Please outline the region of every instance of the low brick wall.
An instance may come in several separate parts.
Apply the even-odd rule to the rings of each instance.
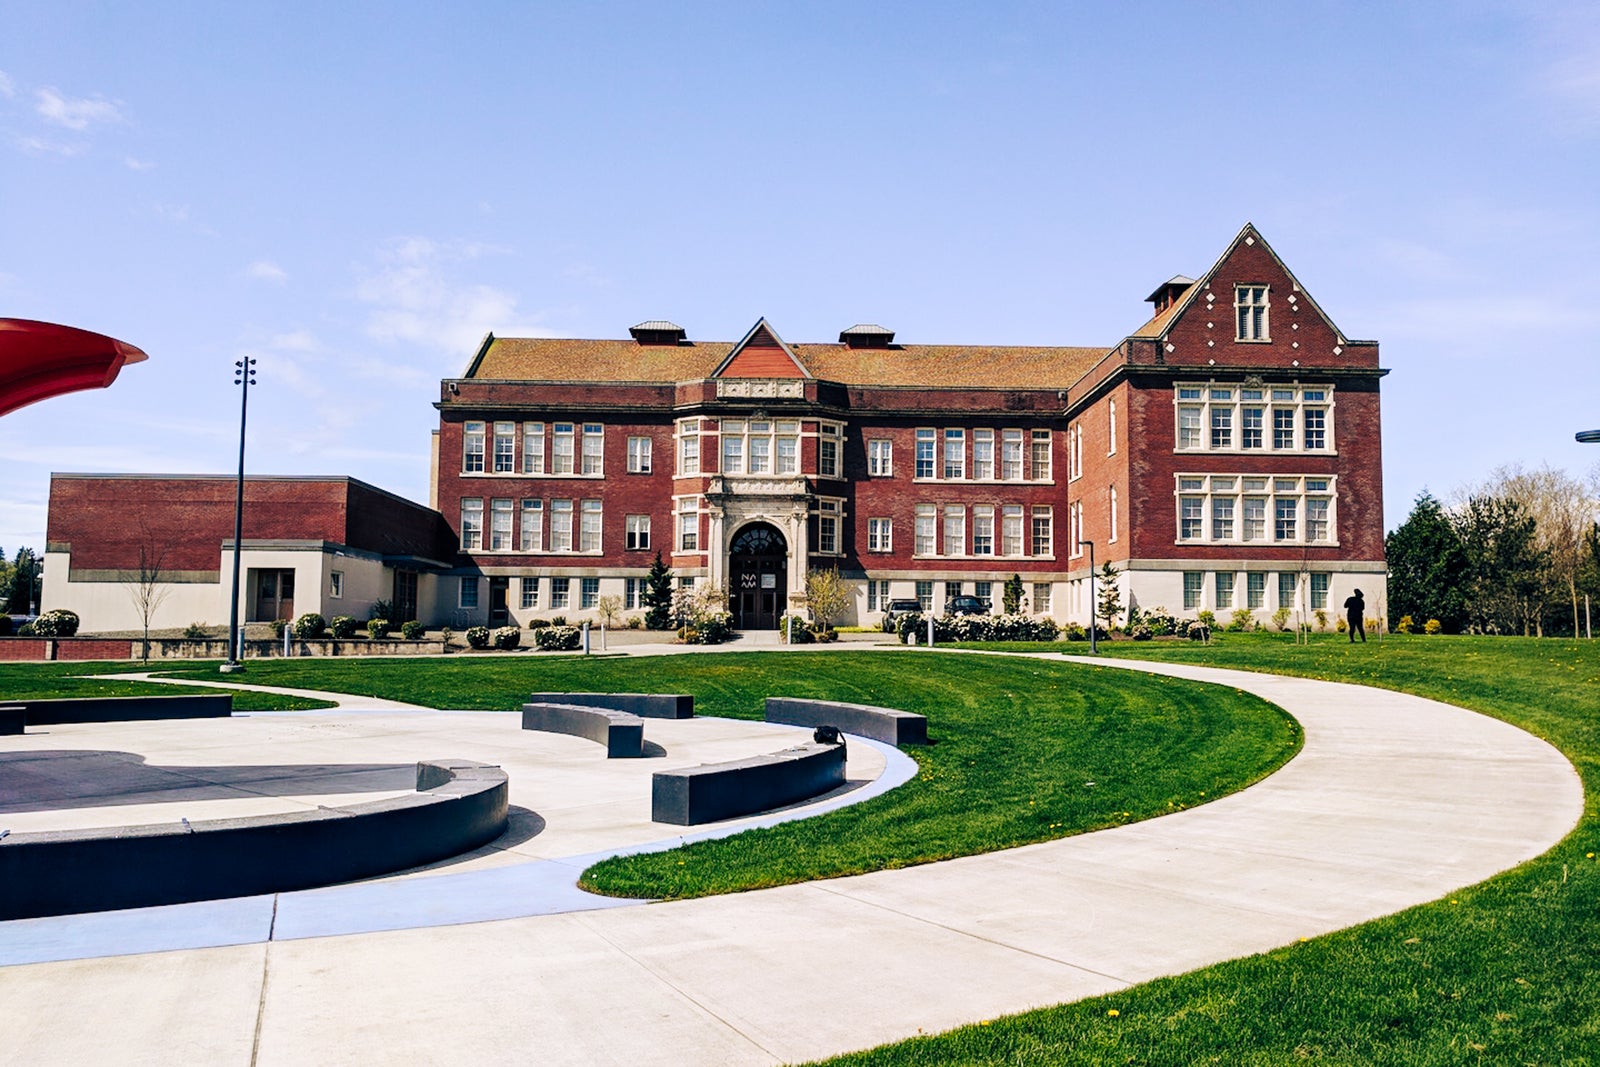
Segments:
[[[809,743],[788,750],[729,762],[655,773],[652,777],[652,821],[677,825],[693,825],[762,812],[821,795],[845,783],[846,745]]]
[[[45,661],[52,658],[53,643],[50,639],[8,636],[0,638],[0,661]]]

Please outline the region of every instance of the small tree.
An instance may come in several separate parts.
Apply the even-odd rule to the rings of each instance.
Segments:
[[[833,623],[848,609],[854,593],[835,568],[819,568],[810,570],[807,575],[805,589],[805,600],[818,630],[825,632],[833,629]]]
[[[138,549],[138,568],[126,580],[128,591],[142,622],[142,660],[148,662],[150,622],[160,606],[171,592],[170,585],[164,578],[164,563],[170,543],[153,538],[148,529],[141,524],[142,536]]]
[[[599,597],[596,603],[596,611],[603,629],[615,628],[623,618],[622,599],[615,594]]]
[[[670,568],[665,564],[658,549],[646,578],[641,600],[645,610],[645,627],[651,630],[665,630],[671,628],[673,599],[672,576]]]
[[[1123,612],[1123,607],[1120,588],[1117,581],[1121,572],[1108,560],[1103,566],[1099,575],[1098,604],[1098,617],[1103,619],[1108,629],[1113,628],[1117,625],[1117,617]]]
[[[1016,614],[1021,610],[1024,593],[1024,585],[1019,573],[1015,573],[1005,582],[1002,598],[1004,613],[1008,615]]]

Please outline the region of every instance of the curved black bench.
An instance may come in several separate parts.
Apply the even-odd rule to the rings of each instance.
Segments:
[[[530,701],[538,703],[551,703],[602,708],[626,712],[645,718],[685,719],[694,717],[694,697],[689,694],[595,693],[585,692],[547,692],[530,694]]]
[[[5,709],[21,708],[27,725],[40,725],[226,717],[231,716],[233,695],[226,693],[215,695],[166,695],[5,700]]]
[[[632,713],[605,708],[546,702],[523,704],[522,709],[522,729],[562,733],[586,738],[606,746],[608,758],[637,758],[643,755],[642,719]]]
[[[767,697],[765,704],[765,719],[770,722],[811,727],[832,725],[844,732],[895,745],[927,745],[927,720],[923,715],[887,708],[821,700],[779,697]]]
[[[507,826],[508,778],[498,766],[453,759],[417,763],[417,793],[348,807],[263,816],[80,831],[21,833],[0,838],[0,920],[132,908],[304,889],[388,873],[433,862],[482,846],[500,836]]]
[[[761,812],[811,798],[833,789],[845,783],[846,745],[809,743],[774,753],[727,762],[655,773],[652,778],[652,821],[680,825],[692,825]]]

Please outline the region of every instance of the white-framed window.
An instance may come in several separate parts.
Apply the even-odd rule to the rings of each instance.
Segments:
[[[344,572],[335,570],[330,572],[330,577],[329,594],[330,598],[338,599],[343,597],[344,587]]]
[[[893,476],[892,460],[892,439],[872,439],[867,442],[868,448],[868,476],[883,477]]]
[[[823,422],[819,426],[818,477],[837,478],[840,474],[840,458],[842,450],[843,426],[836,423]]]
[[[1069,504],[1069,553],[1071,558],[1077,558],[1083,556],[1083,501],[1077,501]]]
[[[868,550],[872,552],[887,553],[892,551],[892,518],[868,518]]]
[[[1235,285],[1236,341],[1269,341],[1269,286],[1256,284]]]
[[[1240,453],[1277,452],[1328,452],[1334,447],[1332,386],[1294,383],[1269,386],[1216,383],[1179,383],[1175,388],[1176,442],[1177,451],[1214,451]]]
[[[799,472],[799,445],[798,424],[780,420],[776,425],[776,435],[773,441],[776,455],[775,474],[781,476],[793,476]]]
[[[569,499],[555,499],[550,502],[550,551],[555,552],[571,552],[573,548],[573,501]]]
[[[1298,574],[1294,572],[1279,572],[1277,584],[1278,604],[1279,609],[1288,609],[1293,610],[1296,606],[1296,600],[1298,589]]]
[[[586,610],[595,608],[598,602],[600,578],[585,577],[580,579],[580,609]]]
[[[479,498],[462,498],[461,503],[461,521],[460,525],[461,547],[463,551],[473,551],[482,549],[483,519],[483,500]]]
[[[511,473],[515,471],[515,454],[516,424],[512,422],[495,422],[493,441],[493,472],[498,473]]]
[[[868,580],[866,584],[867,590],[867,611],[874,612],[884,610],[890,598],[890,585],[889,581]]]
[[[944,430],[943,437],[944,441],[942,469],[942,477],[947,480],[965,478],[965,430],[951,428]]]
[[[691,590],[695,587],[696,581],[696,576],[690,575],[685,576],[680,576],[678,580],[678,588],[685,590]]]
[[[937,430],[929,428],[920,428],[915,431],[915,448],[914,477],[918,479],[933,479],[936,473]]]
[[[520,607],[525,610],[538,609],[540,601],[540,579],[536,576],[523,576],[520,581]]]
[[[603,425],[595,423],[585,423],[582,430],[581,473],[585,475],[603,475],[604,432]]]
[[[1035,556],[1053,556],[1053,508],[1047,505],[1033,506],[1031,518],[1031,554]]]
[[[1036,481],[1050,481],[1053,475],[1052,468],[1051,432],[1047,429],[1034,429],[1030,436],[1030,456],[1031,478]]]
[[[1005,481],[1021,481],[1024,477],[1024,432],[1020,428],[1002,429],[1000,471],[1000,478]]]
[[[1108,501],[1109,523],[1108,542],[1114,542],[1118,540],[1118,494],[1115,486],[1109,486],[1108,491]]]
[[[937,506],[932,504],[918,504],[915,509],[914,543],[913,550],[915,556],[932,556],[936,554]]]
[[[458,594],[458,607],[464,609],[476,609],[479,605],[479,579],[475,576],[464,576],[459,579]]]
[[[1309,576],[1310,598],[1310,605],[1312,610],[1326,609],[1328,605],[1328,596],[1331,576],[1327,573],[1312,572]]]
[[[916,597],[919,603],[920,611],[925,614],[932,611],[933,589],[934,584],[932,580],[920,580],[915,583]]]
[[[966,554],[965,507],[958,505],[947,505],[943,510],[943,556],[961,556]]]
[[[1263,608],[1265,604],[1266,576],[1265,572],[1249,572],[1246,576],[1246,607],[1253,610]]]
[[[566,609],[570,607],[570,578],[562,577],[551,578],[551,609]]]
[[[625,550],[648,550],[650,546],[650,515],[627,515],[625,519]]]
[[[1184,571],[1183,576],[1183,610],[1195,610],[1200,609],[1204,578],[1204,572],[1192,571]]]
[[[463,441],[463,472],[470,473],[483,472],[485,468],[485,423],[480,421],[469,421],[464,424]]]
[[[1081,423],[1077,423],[1068,429],[1069,457],[1069,469],[1068,473],[1069,481],[1078,479],[1082,474],[1083,450],[1083,431]]]
[[[603,521],[603,508],[602,501],[595,499],[582,500],[580,514],[579,551],[589,553],[600,552]]]
[[[1226,474],[1180,474],[1176,481],[1178,541],[1193,543],[1234,544],[1258,542],[1334,544],[1336,498],[1333,476],[1269,476]]]
[[[543,525],[543,501],[539,499],[523,499],[521,506],[521,535],[520,547],[522,552],[542,552],[544,548]]]
[[[629,473],[650,473],[652,468],[652,439],[644,436],[632,436],[628,438],[627,451],[627,469]]]
[[[1117,409],[1115,400],[1108,400],[1108,455],[1114,455],[1117,450]]]
[[[836,554],[840,552],[840,525],[842,513],[842,501],[835,499],[819,499],[817,506],[817,552],[825,554]]]
[[[1032,583],[1032,610],[1034,614],[1047,615],[1051,613],[1052,585],[1047,583]]]
[[[1023,526],[1024,510],[1022,505],[1002,505],[1001,510],[1000,535],[1000,555],[1012,557],[1024,555],[1024,541]]]
[[[546,431],[544,422],[526,422],[523,427],[523,473],[542,474],[545,470],[545,455]]]
[[[680,500],[678,506],[678,550],[682,552],[698,552],[699,514],[696,499],[691,497]]]
[[[625,579],[623,606],[624,610],[638,610],[641,606],[641,588],[644,583],[642,579],[634,578]]]
[[[972,551],[973,555],[993,555],[995,551],[994,508],[990,505],[977,505],[972,508],[973,526]]]
[[[952,601],[963,593],[963,583],[959,581],[945,581],[943,584],[943,602],[945,610],[948,612],[951,606]]]
[[[1218,571],[1215,576],[1215,607],[1217,611],[1229,610],[1233,608],[1236,576],[1234,572],[1228,571]]]
[[[677,461],[677,473],[681,475],[691,475],[700,473],[700,429],[698,419],[685,419],[678,422]]]
[[[725,419],[721,421],[722,472],[726,474],[747,474],[761,476],[792,476],[798,472],[798,447],[800,427],[797,420],[759,420]]]
[[[972,460],[972,477],[976,480],[993,480],[995,475],[995,438],[993,429],[985,428],[973,429]]]
[[[551,473],[559,475],[569,475],[575,473],[576,441],[576,425],[569,422],[557,422],[552,425]]]
[[[513,547],[513,501],[509,498],[498,498],[490,500],[490,525],[488,550],[493,551],[510,551]]]
[[[722,424],[720,472],[724,474],[742,474],[744,470],[744,455],[745,439],[743,433],[744,423],[731,420],[723,420]]]
[[[993,582],[989,581],[976,581],[974,584],[974,595],[978,598],[991,603],[992,591]]]

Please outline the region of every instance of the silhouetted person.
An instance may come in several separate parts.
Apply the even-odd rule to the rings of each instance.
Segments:
[[[1362,592],[1358,587],[1352,596],[1346,599],[1344,603],[1350,642],[1354,643],[1359,633],[1362,644],[1366,642],[1364,628],[1364,610],[1365,606]]]

